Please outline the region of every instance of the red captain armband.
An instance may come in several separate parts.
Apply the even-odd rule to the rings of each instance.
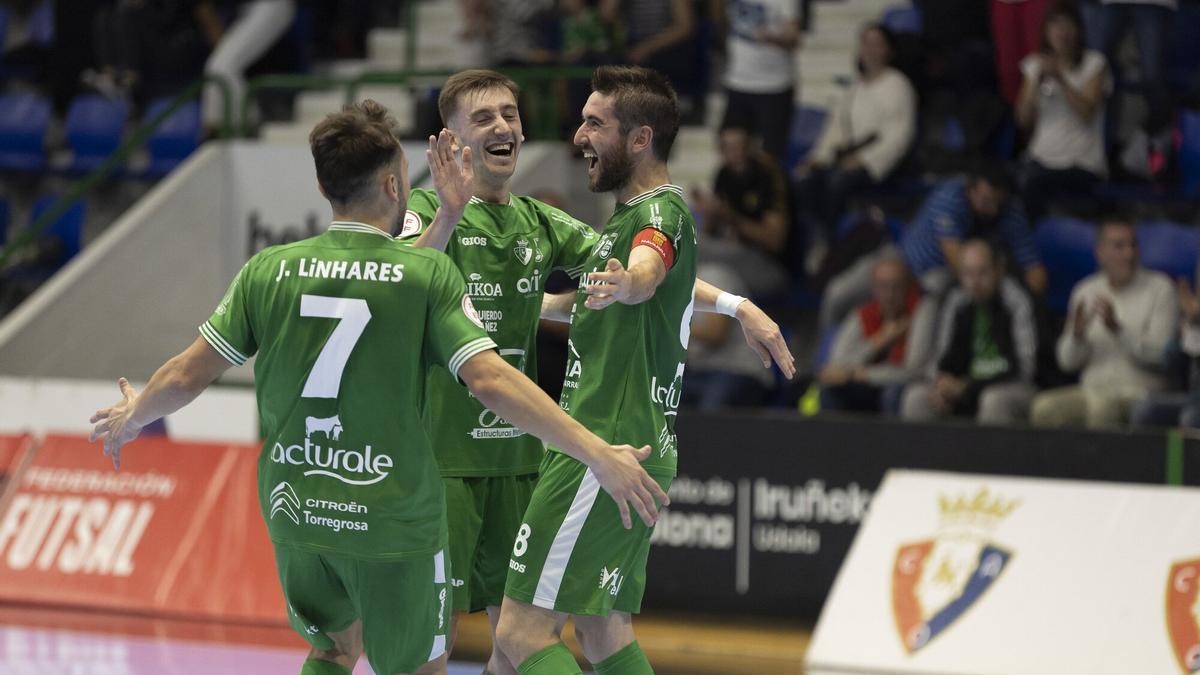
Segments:
[[[669,237],[659,229],[648,227],[638,233],[633,239],[632,248],[636,248],[640,246],[646,246],[658,253],[664,263],[667,270],[672,268],[675,256],[674,247]]]

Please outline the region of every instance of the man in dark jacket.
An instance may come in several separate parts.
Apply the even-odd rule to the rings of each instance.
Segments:
[[[908,386],[905,392],[901,412],[905,420],[924,420],[948,416],[972,416],[982,423],[1009,424],[1026,417],[1032,396],[1037,341],[1031,299],[1018,283],[1004,275],[1004,265],[992,244],[979,238],[963,244],[958,272],[959,287],[951,291],[941,314],[937,352],[936,371],[930,380]]]

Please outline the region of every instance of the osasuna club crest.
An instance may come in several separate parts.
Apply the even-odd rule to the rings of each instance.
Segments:
[[[528,265],[533,256],[533,252],[529,245],[529,241],[523,238],[517,241],[514,247],[514,253],[518,261],[523,265]]]
[[[1182,673],[1200,673],[1200,595],[1197,590],[1200,586],[1200,558],[1175,563],[1171,568],[1167,579],[1166,600],[1166,620],[1172,650]]]
[[[986,488],[982,488],[970,499],[960,496],[954,499],[941,495],[939,502],[942,525],[936,537],[902,545],[897,551],[892,573],[892,604],[898,635],[905,650],[910,654],[916,653],[958,621],[997,581],[1008,567],[1013,555],[1012,551],[989,540],[991,532],[1019,503],[991,496]]]

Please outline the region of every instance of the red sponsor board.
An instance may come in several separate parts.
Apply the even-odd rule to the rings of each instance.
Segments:
[[[15,472],[25,454],[33,444],[32,436],[28,435],[11,436],[7,435],[0,435],[0,486],[4,478]]]
[[[59,604],[153,613],[275,623],[286,622],[285,607],[276,577],[272,549],[255,495],[258,447],[180,443],[158,438],[141,439],[123,449],[123,470],[116,472],[98,446],[78,437],[49,436],[14,482],[0,525],[0,601]]]

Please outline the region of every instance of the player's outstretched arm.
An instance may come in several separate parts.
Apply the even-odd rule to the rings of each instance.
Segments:
[[[458,223],[462,218],[466,206],[473,194],[474,175],[469,148],[463,148],[461,163],[455,160],[453,135],[446,129],[442,129],[438,136],[430,136],[426,154],[435,189],[439,202],[439,207],[431,224],[413,243],[413,247],[427,247],[444,251]]]
[[[567,415],[534,383],[492,351],[485,351],[469,359],[458,371],[460,377],[474,395],[486,406],[504,419],[587,465],[593,472],[600,484],[612,497],[618,506],[624,527],[628,529],[632,527],[629,505],[633,507],[647,526],[653,526],[659,516],[656,501],[664,505],[670,502],[667,495],[639,464],[651,454],[650,446],[635,448],[629,445],[611,446]]]
[[[140,395],[124,377],[117,380],[123,399],[111,407],[98,410],[89,420],[94,425],[88,441],[103,440],[105,455],[111,455],[115,469],[120,469],[120,448],[137,437],[144,426],[182,408],[193,400],[232,364],[214,349],[202,337],[198,337],[185,351],[169,360],[157,370]]]
[[[742,327],[748,346],[758,354],[765,368],[770,368],[772,359],[788,379],[792,379],[795,374],[794,359],[777,324],[750,300],[726,292],[698,278],[695,284],[695,311],[709,313],[720,313],[736,318]]]
[[[589,309],[600,310],[616,302],[628,305],[635,305],[649,300],[666,277],[667,266],[660,254],[648,246],[636,246],[630,252],[628,270],[615,257],[608,260],[605,271],[589,273],[586,277],[585,292],[590,296],[585,303]]]
[[[540,318],[552,321],[565,322],[569,322],[571,313],[577,294],[576,292],[572,291],[558,294],[544,294],[541,309]]]

